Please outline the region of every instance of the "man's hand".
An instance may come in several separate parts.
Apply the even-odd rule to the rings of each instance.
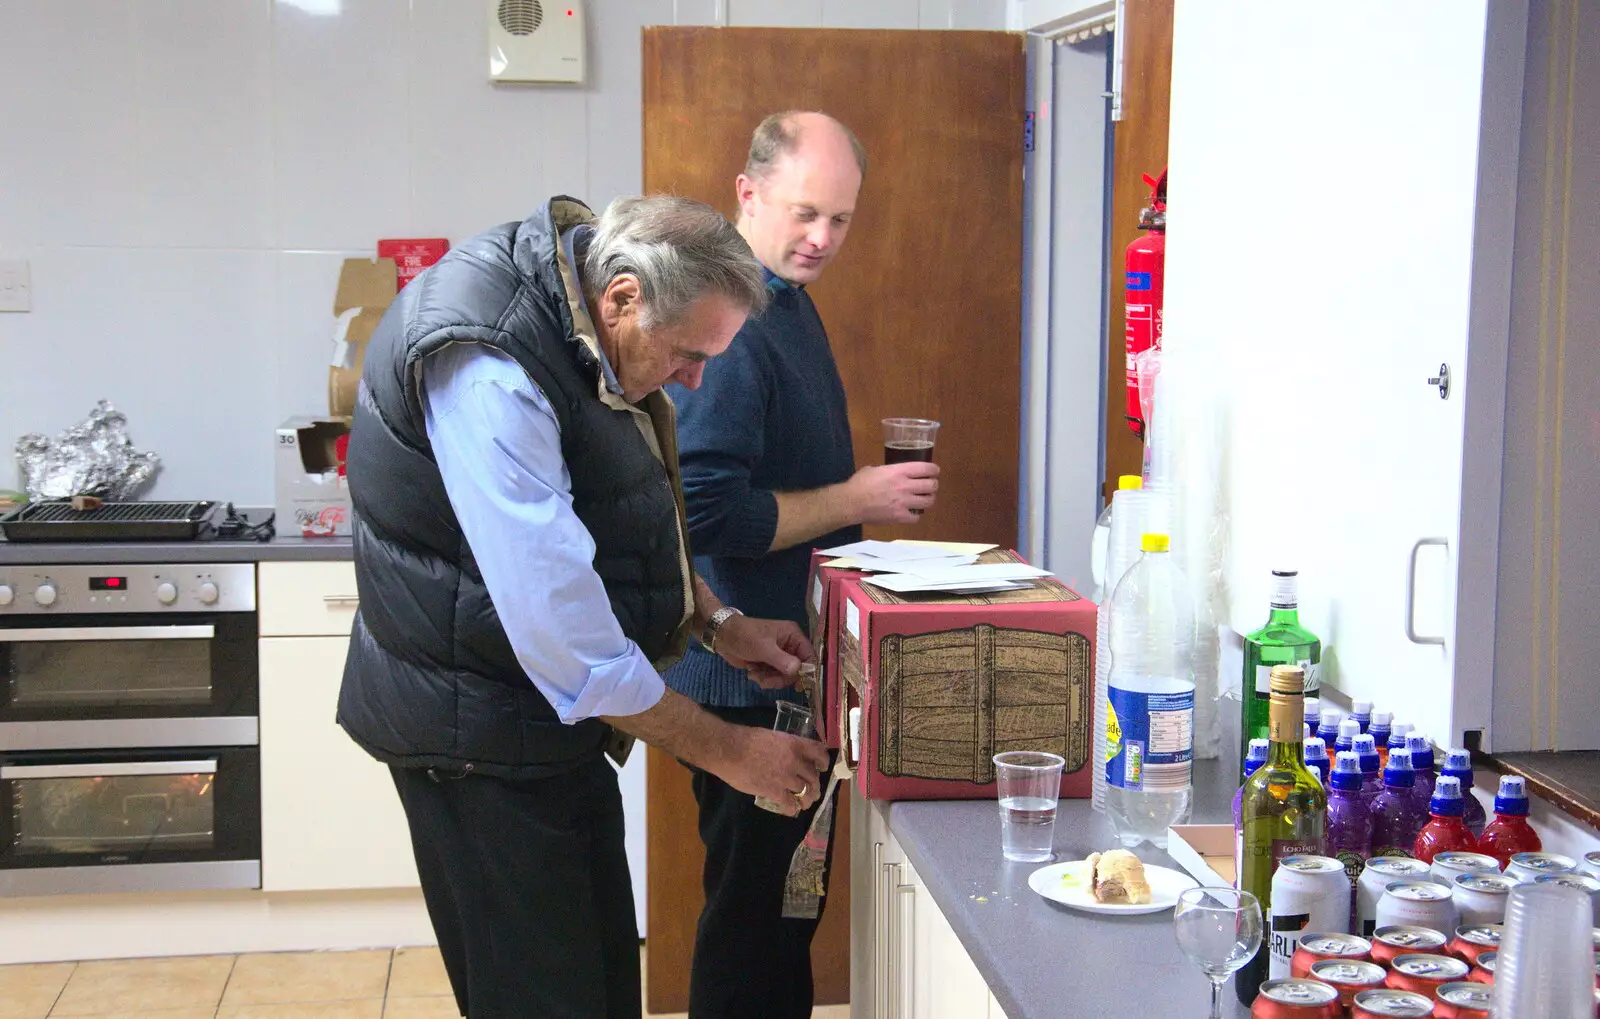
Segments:
[[[820,742],[770,730],[740,726],[732,757],[719,768],[710,769],[731,786],[743,792],[762,797],[782,806],[789,815],[799,814],[816,802],[822,791],[822,776],[829,766],[828,753]]]
[[[803,662],[812,660],[814,653],[812,646],[800,629],[793,622],[753,618],[735,615],[722,624],[715,639],[716,653],[734,667],[746,670],[752,680],[765,689],[779,689],[793,686]]]
[[[939,465],[923,462],[909,462],[892,465],[867,467],[857,471],[846,484],[856,511],[853,515],[861,523],[867,525],[910,524],[920,521],[920,513],[932,506],[938,487]]]

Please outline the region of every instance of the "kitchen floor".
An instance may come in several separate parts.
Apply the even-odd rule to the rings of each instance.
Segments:
[[[427,947],[336,952],[272,953],[0,966],[0,1019],[42,1019],[71,1016],[80,1019],[459,1019],[437,948]],[[812,1019],[849,1019],[848,1005],[816,1008]],[[653,1019],[685,1019],[681,1014]]]

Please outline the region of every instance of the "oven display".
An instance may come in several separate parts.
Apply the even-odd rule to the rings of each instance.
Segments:
[[[120,576],[104,576],[100,577],[90,577],[88,582],[90,591],[125,591],[127,587],[127,578]]]

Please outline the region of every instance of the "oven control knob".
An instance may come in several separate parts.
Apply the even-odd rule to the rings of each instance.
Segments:
[[[173,604],[177,599],[178,592],[174,584],[170,582],[161,582],[156,589],[156,594],[157,598],[162,604],[169,605]]]
[[[204,604],[211,605],[216,604],[219,598],[219,590],[216,584],[210,581],[201,583],[198,589],[198,596],[200,601]]]
[[[53,605],[57,599],[57,592],[54,586],[48,583],[40,585],[34,592],[34,597],[37,604],[46,607]]]
[[[12,604],[14,599],[14,593],[12,588],[8,585],[0,584],[0,607],[8,606]]]

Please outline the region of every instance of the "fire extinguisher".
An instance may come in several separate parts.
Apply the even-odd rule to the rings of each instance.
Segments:
[[[1139,229],[1147,232],[1131,243],[1125,251],[1125,334],[1126,356],[1125,383],[1126,396],[1125,417],[1135,435],[1143,439],[1148,428],[1142,411],[1136,367],[1138,356],[1161,343],[1163,307],[1167,174],[1165,168],[1158,180],[1143,174],[1143,181],[1151,187],[1150,204],[1141,211]]]

